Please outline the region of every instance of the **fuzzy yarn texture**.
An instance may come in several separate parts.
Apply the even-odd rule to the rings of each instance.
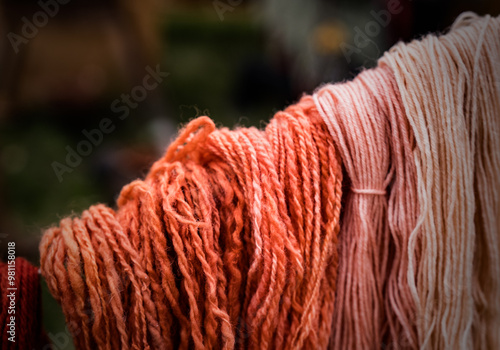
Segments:
[[[472,13],[464,13],[455,22],[449,34],[442,36],[428,36],[421,41],[397,45],[381,58],[380,65],[387,65],[394,73],[401,94],[406,116],[415,138],[414,158],[417,174],[417,189],[420,213],[416,226],[409,238],[408,283],[416,309],[415,318],[419,347],[426,349],[500,349],[500,67],[500,18],[480,17]]]
[[[47,341],[45,336],[42,332],[40,276],[38,269],[22,258],[17,258],[10,263],[4,262],[0,262],[0,321],[1,337],[0,348],[6,350],[23,349],[38,349]],[[12,339],[12,334],[7,333],[11,328],[9,324],[13,315],[14,330],[15,334]],[[14,279],[9,281],[9,272]],[[14,298],[9,297],[13,292]],[[12,309],[10,307],[13,300]]]
[[[447,35],[429,35],[418,41],[397,44],[380,59],[376,68],[361,72],[353,81],[322,86],[311,96],[304,96],[299,102],[276,114],[263,131],[255,128],[219,129],[205,116],[191,121],[144,178],[123,187],[115,210],[98,204],[46,231],[40,244],[41,271],[52,294],[60,302],[78,349],[431,349],[500,349],[500,59],[500,19],[462,13]]]
[[[404,339],[410,346],[417,347],[416,331],[413,322],[414,305],[405,273],[408,267],[408,239],[416,224],[419,207],[416,192],[416,172],[412,154],[413,136],[404,114],[401,99],[394,76],[386,66],[363,72],[350,83],[323,86],[315,93],[314,98],[335,142],[336,148],[339,152],[350,183],[344,194],[345,198],[340,236],[340,265],[336,293],[336,302],[332,332],[332,347],[336,349],[379,349],[391,339]]]
[[[59,227],[50,229],[44,236],[40,247],[43,274],[53,295],[61,304],[67,319],[81,328],[74,340],[79,348],[163,349],[172,348],[278,348],[327,347],[332,322],[337,264],[337,236],[339,229],[342,175],[332,140],[310,97],[306,97],[297,104],[276,115],[264,131],[253,128],[217,129],[209,118],[201,117],[189,123],[163,157],[153,165],[146,178],[129,184],[121,191],[117,212],[102,205],[93,206],[78,218],[63,218]]]

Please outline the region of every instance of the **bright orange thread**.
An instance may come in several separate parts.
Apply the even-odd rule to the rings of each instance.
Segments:
[[[61,303],[68,322],[79,327],[74,337],[77,348],[130,349],[223,348],[314,348],[327,346],[332,324],[337,263],[337,234],[339,230],[342,172],[328,130],[318,114],[311,97],[305,97],[296,105],[276,114],[265,131],[249,128],[215,130],[213,122],[208,117],[201,117],[188,124],[168,149],[164,158],[155,163],[145,180],[136,180],[122,189],[116,212],[102,205],[93,206],[78,218],[67,218],[46,233],[40,245],[42,272],[54,297]]]

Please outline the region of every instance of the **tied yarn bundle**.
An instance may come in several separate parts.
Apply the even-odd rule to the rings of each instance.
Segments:
[[[376,69],[364,71],[351,82],[325,86],[274,116],[264,131],[253,128],[219,129],[205,116],[190,122],[143,180],[137,180],[123,188],[115,211],[103,205],[92,206],[79,217],[66,218],[45,233],[40,244],[42,273],[52,294],[61,304],[78,349],[219,348],[451,349],[499,349],[500,299],[500,19],[466,13],[459,17],[448,34],[397,45],[384,55]]]
[[[319,116],[311,97],[306,97],[299,103],[276,115],[264,131],[248,128],[216,130],[210,118],[202,117],[191,122],[167,151],[165,156],[154,164],[146,178],[127,185],[121,192],[116,212],[102,205],[93,206],[78,218],[63,218],[59,227],[50,229],[44,236],[40,245],[42,272],[53,295],[62,305],[67,321],[72,323],[75,343],[78,348],[128,349],[207,348],[307,348],[327,346],[332,322],[337,264],[337,234],[339,230],[342,172],[328,130]]]
[[[417,197],[415,192],[416,176],[412,155],[413,136],[403,113],[401,97],[393,74],[386,66],[363,72],[350,83],[323,86],[313,95],[319,110],[329,128],[344,165],[350,185],[346,192],[340,236],[340,265],[337,286],[337,295],[334,326],[332,330],[332,347],[336,349],[378,349],[387,343],[388,337],[401,340],[411,348],[418,346],[413,322],[414,306],[405,272],[408,267],[408,239],[416,223],[418,211]]]

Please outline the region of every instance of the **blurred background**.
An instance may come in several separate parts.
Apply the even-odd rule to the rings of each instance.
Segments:
[[[152,162],[161,155],[174,137],[179,126],[200,115],[208,115],[220,126],[264,126],[275,112],[297,101],[303,93],[312,93],[319,84],[351,79],[364,67],[373,67],[382,53],[399,40],[408,41],[431,32],[447,30],[457,15],[466,10],[497,16],[500,12],[500,2],[496,0],[375,0],[371,1],[351,0],[208,0],[204,1],[140,0],[0,0],[0,259],[7,255],[7,242],[16,241],[16,254],[38,265],[38,245],[42,230],[67,215],[79,212],[98,201],[113,206],[122,186],[138,177],[144,176]],[[72,349],[60,308],[43,286],[44,326],[56,349]]]

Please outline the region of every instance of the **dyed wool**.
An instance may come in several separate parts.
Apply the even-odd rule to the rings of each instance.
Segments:
[[[61,304],[67,320],[79,328],[74,337],[78,348],[166,349],[179,348],[233,348],[438,349],[500,349],[500,75],[500,19],[463,14],[448,34],[394,46],[379,62],[379,67],[363,72],[351,82],[325,86],[274,116],[264,131],[250,128],[216,130],[211,120],[204,116],[189,123],[144,180],[137,180],[123,188],[115,211],[102,205],[93,206],[79,217],[66,218],[45,233],[40,244],[42,273],[52,294]]]
[[[407,272],[414,302],[417,308],[416,319],[420,348],[453,349],[500,349],[500,192],[500,18],[481,17],[465,12],[456,21],[449,34],[438,37],[431,35],[407,45],[397,45],[381,59],[380,64],[389,66],[394,72],[409,123],[415,138],[414,157],[417,171],[420,212],[418,223],[410,237],[408,250],[410,264]]]
[[[318,90],[313,97],[330,131],[347,173],[351,188],[347,190],[340,236],[340,265],[337,286],[337,295],[334,326],[332,330],[332,347],[336,349],[378,349],[396,339],[414,349],[417,344],[413,315],[415,311],[408,283],[406,271],[408,267],[408,240],[416,222],[418,210],[416,191],[416,171],[412,157],[412,137],[404,114],[401,100],[393,74],[386,66],[363,72],[353,81],[345,84],[328,85]]]
[[[38,269],[22,258],[18,258],[0,263],[0,327],[1,331],[0,342],[0,348],[5,350],[24,349],[39,349],[47,342],[46,337],[42,331],[40,278]]]
[[[45,234],[40,245],[42,272],[52,293],[61,304],[68,320],[80,326],[81,330],[74,338],[78,348],[164,349],[169,348],[306,348],[327,346],[332,322],[337,264],[337,235],[339,228],[342,173],[328,130],[317,113],[311,97],[306,97],[299,103],[276,115],[264,131],[243,128],[233,131],[225,129],[217,130],[207,117],[201,117],[190,123],[168,150],[164,158],[155,163],[145,180],[132,182],[121,191],[117,212],[102,205],[93,206],[78,218],[68,218]]]

